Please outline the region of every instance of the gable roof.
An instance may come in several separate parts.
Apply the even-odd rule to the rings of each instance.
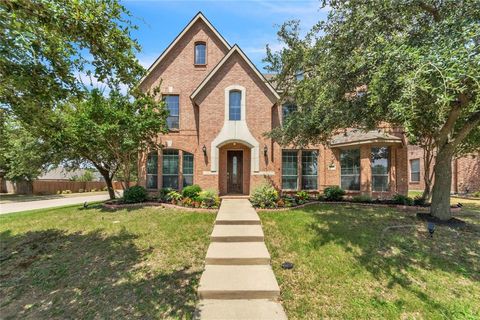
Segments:
[[[403,143],[401,138],[388,133],[377,130],[365,131],[357,129],[348,129],[345,133],[341,133],[333,136],[330,142],[330,147],[342,147],[356,145],[375,143],[391,143],[389,144]]]
[[[236,51],[240,56],[254,72],[258,77],[267,87],[277,99],[280,99],[280,96],[270,83],[255,66],[239,47],[236,43],[230,50],[215,67],[208,75],[199,85],[190,96],[191,99],[194,100],[196,96],[200,93],[205,86],[223,66]]]
[[[148,69],[146,74],[142,78],[139,82],[140,86],[143,82],[149,75],[160,63],[183,37],[191,28],[196,22],[200,20],[204,22],[207,26],[218,38],[221,42],[228,49],[232,48],[225,39],[216,29],[204,15],[200,10],[185,27],[162,53],[154,62]]]

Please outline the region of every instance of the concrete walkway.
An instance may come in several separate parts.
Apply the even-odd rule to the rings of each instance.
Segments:
[[[211,243],[208,249],[205,261],[206,265],[200,281],[198,292],[200,299],[197,309],[196,318],[205,320],[210,319],[288,319],[281,305],[277,300],[280,294],[280,290],[270,264],[270,256],[264,242],[264,237],[259,217],[247,199],[224,199],[219,210],[211,237]]]
[[[24,201],[4,203],[0,203],[0,214],[4,214],[9,213],[25,211],[31,210],[49,208],[77,204],[81,204],[85,202],[85,201],[89,202],[102,201],[109,199],[108,193],[98,195],[90,195],[70,197],[54,199],[44,200]],[[117,195],[119,194],[117,191]]]

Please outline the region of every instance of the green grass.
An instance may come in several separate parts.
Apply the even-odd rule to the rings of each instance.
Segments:
[[[59,199],[65,198],[80,197],[100,195],[108,195],[108,192],[104,191],[100,191],[96,192],[87,192],[79,193],[63,194],[41,195],[33,195],[11,194],[0,194],[0,204],[5,203],[21,202],[36,201],[44,200]]]
[[[468,225],[460,230],[438,225],[433,238],[429,237],[425,224],[416,220],[414,214],[408,214],[387,208],[370,208],[351,205],[317,205],[297,210],[278,212],[261,212],[266,242],[272,257],[272,264],[281,288],[281,298],[289,319],[476,319],[480,317],[480,232],[480,203],[469,203],[459,217],[467,221]],[[280,266],[283,261],[292,261],[296,266],[291,270],[283,270]],[[384,229],[394,225],[407,227]]]
[[[111,319],[138,318],[190,318],[196,302],[196,289],[203,267],[203,262],[215,216],[210,213],[200,213],[154,208],[123,210],[113,212],[105,211],[97,207],[84,210],[76,206],[35,211],[0,216],[0,312],[2,319],[17,318],[43,319],[52,318]]]

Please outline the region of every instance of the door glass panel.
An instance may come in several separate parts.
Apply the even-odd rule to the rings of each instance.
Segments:
[[[232,160],[232,180],[233,184],[236,184],[237,182],[237,158],[235,155]]]

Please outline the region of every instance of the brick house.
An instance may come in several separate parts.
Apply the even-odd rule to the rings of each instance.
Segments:
[[[139,163],[139,183],[152,192],[167,187],[178,189],[194,183],[205,189],[210,188],[218,190],[220,194],[250,194],[256,186],[267,180],[280,190],[287,191],[303,190],[322,191],[326,186],[339,185],[352,194],[368,194],[374,197],[388,197],[395,193],[407,194],[408,188],[407,150],[402,131],[397,129],[381,128],[367,133],[356,130],[349,130],[334,137],[328,147],[323,145],[310,146],[305,149],[283,148],[263,134],[282,124],[282,120],[296,108],[294,104],[282,102],[278,93],[269,81],[259,71],[237,45],[230,45],[202,14],[198,13],[180,33],[149,69],[147,75],[141,80],[140,88],[145,91],[159,86],[170,113],[168,120],[170,133],[157,137],[163,148],[141,155]]]
[[[452,177],[451,192],[455,194],[470,193],[477,191],[480,191],[480,153],[477,152],[463,157],[455,158],[452,162]],[[423,191],[425,187],[424,178],[425,173],[424,156],[424,152],[422,148],[414,145],[408,145],[409,173],[409,190]]]

